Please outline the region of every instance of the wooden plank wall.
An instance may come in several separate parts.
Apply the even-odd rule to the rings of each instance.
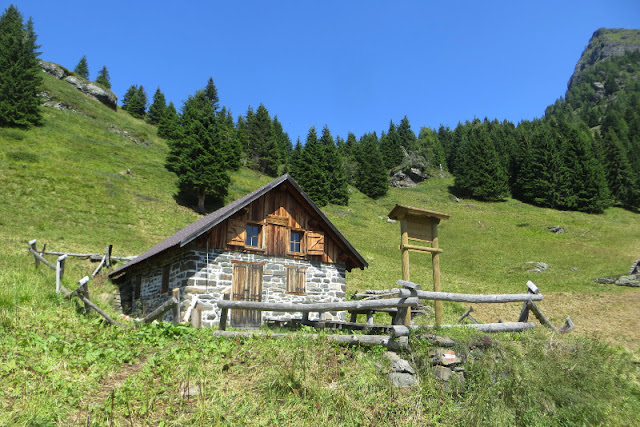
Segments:
[[[309,260],[316,260],[329,263],[344,263],[346,260],[340,258],[341,253],[345,252],[340,243],[326,230],[321,226],[325,222],[320,218],[315,216],[313,211],[305,206],[285,185],[270,191],[244,208],[240,210],[230,218],[213,228],[209,233],[202,236],[198,241],[198,247],[204,247],[208,236],[210,248],[229,250],[239,250],[256,253],[260,253],[270,256],[285,256]],[[245,224],[257,224],[263,226],[263,250],[257,250],[241,246],[229,245],[228,231],[229,221],[241,221]],[[289,243],[289,230],[300,231],[314,231],[324,233],[324,251],[322,255],[313,256],[309,255],[298,256],[288,253]],[[306,248],[306,242],[302,243]]]

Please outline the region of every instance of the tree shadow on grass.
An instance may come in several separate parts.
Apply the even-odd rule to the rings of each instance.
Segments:
[[[224,206],[224,200],[215,198],[211,196],[207,196],[205,200],[205,212],[199,212],[197,202],[198,199],[196,193],[187,189],[179,189],[177,193],[173,195],[173,197],[177,204],[192,210],[197,213],[206,215],[215,211]]]

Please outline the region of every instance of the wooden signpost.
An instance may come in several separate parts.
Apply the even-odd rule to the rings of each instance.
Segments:
[[[434,292],[440,292],[440,278],[439,255],[443,251],[439,248],[438,231],[438,225],[442,219],[449,219],[450,215],[434,211],[402,205],[396,205],[388,215],[390,219],[400,221],[401,229],[401,243],[400,248],[402,255],[402,280],[406,281],[410,281],[410,270],[409,251],[428,253],[432,254],[432,261],[434,288]],[[436,324],[442,325],[442,302],[436,299],[435,304],[435,310]],[[405,319],[405,325],[410,325],[411,321],[411,312],[409,307]],[[422,245],[426,243],[431,246]]]

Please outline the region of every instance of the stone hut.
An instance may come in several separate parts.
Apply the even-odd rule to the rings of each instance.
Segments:
[[[220,313],[216,303],[228,293],[232,300],[276,302],[337,302],[345,300],[346,272],[356,268],[363,269],[369,265],[289,175],[284,175],[251,193],[189,225],[145,252],[127,264],[111,273],[109,277],[118,285],[123,313],[136,315],[149,312],[170,298],[172,289],[179,288],[182,302],[181,313],[188,314],[195,305],[199,303],[202,314],[202,325],[211,326],[219,323]],[[266,320],[286,320],[303,317],[300,313],[283,313],[249,310],[231,310],[231,327],[256,327]],[[327,313],[326,320],[347,320],[344,312]]]

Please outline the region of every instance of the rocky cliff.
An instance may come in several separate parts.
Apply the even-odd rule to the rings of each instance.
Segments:
[[[573,74],[568,83],[568,89],[576,82],[582,72],[599,61],[605,60],[614,56],[621,56],[627,51],[633,51],[640,50],[640,30],[601,28],[595,31],[576,66]]]

